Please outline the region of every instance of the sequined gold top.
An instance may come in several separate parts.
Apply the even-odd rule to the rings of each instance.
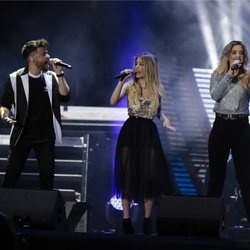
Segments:
[[[153,111],[152,106],[152,101],[151,97],[147,98],[140,97],[138,93],[133,93],[134,97],[133,95],[133,98],[129,98],[128,99],[128,115],[131,116],[139,117],[141,118],[152,119],[156,116],[160,117],[159,116],[160,112],[160,106],[158,109],[157,113]],[[132,91],[128,91],[128,98],[129,97],[129,95],[132,95]]]

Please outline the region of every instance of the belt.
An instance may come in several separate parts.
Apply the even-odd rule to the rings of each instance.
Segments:
[[[154,119],[148,118],[143,117],[135,116],[130,115],[129,118],[134,119],[140,119],[152,121]]]
[[[246,114],[226,114],[216,113],[216,117],[217,117],[227,120],[235,120],[245,118],[249,116]]]

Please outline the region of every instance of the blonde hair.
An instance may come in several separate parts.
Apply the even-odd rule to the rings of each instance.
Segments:
[[[242,47],[244,55],[244,58],[243,65],[244,66],[246,66],[248,62],[248,54],[247,49],[243,42],[239,41],[231,41],[231,42],[227,44],[224,48],[221,56],[220,59],[218,66],[215,71],[220,74],[224,74],[228,71],[230,66],[228,58],[231,53],[233,46],[238,45],[239,45]],[[244,71],[245,73],[245,68],[243,67]]]
[[[156,57],[150,53],[149,52],[145,52],[135,57],[134,64],[134,68],[138,58],[140,58],[141,59],[144,66],[145,74],[145,78],[146,86],[148,86],[150,91],[152,94],[151,99],[152,97],[152,107],[153,113],[157,113],[160,103],[160,98],[162,98],[163,88],[162,84],[160,82],[158,68],[158,61]],[[138,79],[134,76],[133,82],[130,87],[129,90],[130,94],[128,95],[129,101],[133,102],[133,100],[139,96],[140,90],[141,92],[140,87],[138,83]]]
[[[249,71],[245,72],[246,73],[240,75],[239,78],[239,82],[242,86],[243,84],[243,87],[248,88],[250,88],[250,71]]]

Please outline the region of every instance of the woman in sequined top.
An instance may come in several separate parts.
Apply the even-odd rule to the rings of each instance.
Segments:
[[[209,163],[208,196],[217,197],[221,197],[223,193],[223,188],[225,180],[228,159],[231,153],[236,173],[237,180],[240,188],[248,219],[250,222],[250,130],[248,118],[249,112],[250,89],[249,72],[245,69],[248,62],[248,55],[246,46],[240,41],[232,41],[225,46],[221,56],[219,64],[212,74],[210,82],[210,93],[212,98],[215,102],[214,110],[215,114],[215,119],[210,134],[208,143]]]
[[[117,196],[122,198],[123,216],[123,229],[124,233],[134,233],[133,226],[130,217],[130,207],[132,201],[143,202],[144,206],[143,233],[148,235],[152,233],[151,222],[151,216],[154,198],[158,195],[166,191],[170,191],[170,179],[168,175],[168,170],[157,129],[153,119],[157,116],[162,122],[164,127],[172,131],[176,130],[170,123],[169,119],[164,114],[161,109],[162,87],[159,80],[158,69],[158,63],[156,57],[147,52],[139,55],[135,58],[134,66],[133,70],[126,69],[121,72],[128,74],[120,79],[110,99],[110,103],[114,105],[120,102],[125,96],[127,97],[128,111],[129,118],[125,122],[122,127],[117,140],[114,171],[115,175],[115,192]],[[133,74],[133,80],[127,80]]]

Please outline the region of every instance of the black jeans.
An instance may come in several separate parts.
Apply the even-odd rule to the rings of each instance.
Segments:
[[[47,190],[52,190],[54,183],[54,168],[55,162],[54,164],[55,152],[55,141],[47,141],[40,143],[19,143],[14,147],[9,150],[8,161],[6,172],[4,178],[3,187],[15,187],[16,184],[24,168],[31,149],[34,149],[35,155],[36,155],[39,172],[40,188]]]
[[[250,128],[248,120],[248,117],[235,120],[227,120],[220,118],[216,118],[213,125],[209,138],[208,146],[209,158],[209,167],[208,190],[208,196],[217,197],[221,197],[223,193],[223,189],[226,175],[227,165],[228,158],[231,150],[233,162],[234,162],[236,176],[241,192],[246,211],[248,217],[248,221],[250,221]]]

